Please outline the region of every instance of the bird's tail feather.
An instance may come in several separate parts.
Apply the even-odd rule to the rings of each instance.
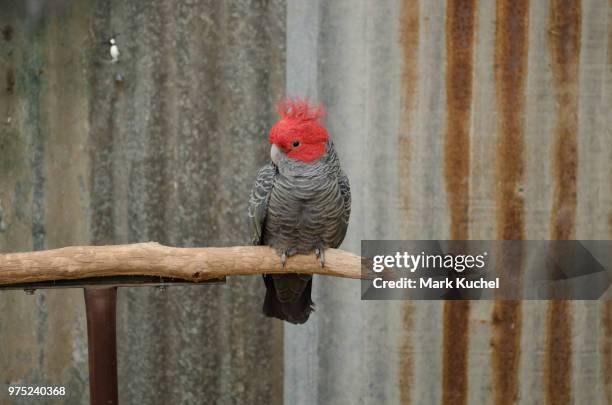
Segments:
[[[266,287],[266,295],[263,307],[263,311],[266,316],[280,319],[295,324],[304,324],[308,319],[310,314],[314,309],[314,305],[311,299],[312,281],[312,276],[308,275],[290,274],[284,274],[280,275],[264,275],[264,280]]]

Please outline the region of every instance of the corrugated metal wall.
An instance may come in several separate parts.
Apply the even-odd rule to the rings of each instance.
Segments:
[[[612,4],[607,1],[477,1],[439,0],[302,2],[297,0],[288,2],[287,85],[290,93],[309,95],[328,104],[328,123],[354,188],[353,217],[345,247],[358,253],[360,239],[432,239],[455,238],[488,239],[610,239],[612,235]],[[347,280],[318,280],[314,296],[319,310],[306,328],[285,327],[285,402],[289,404],[443,403],[612,404],[611,302],[473,302],[469,303],[359,302],[360,286]]]
[[[274,103],[285,91],[285,4],[281,1],[74,1],[1,1],[0,10],[0,185],[0,248],[2,252],[54,248],[67,245],[121,243],[153,240],[176,246],[239,245],[249,241],[246,213],[248,194],[257,169],[269,158],[266,132],[275,119]],[[120,289],[118,303],[119,390],[122,403],[162,404],[227,403],[279,403],[282,395],[282,326],[260,315],[264,289],[260,278],[229,279],[228,285],[168,289],[163,293],[151,288]],[[42,291],[30,297],[21,292],[0,292],[0,385],[9,382],[66,386],[71,398],[67,403],[88,403],[86,333],[82,290]],[[111,65],[107,40],[115,34],[121,51],[119,63]]]
[[[266,131],[274,120],[273,103],[285,91],[325,102],[329,110],[327,122],[353,187],[353,217],[344,248],[358,252],[361,238],[435,239],[450,238],[495,239],[612,238],[612,3],[605,0],[560,1],[357,0],[269,1],[1,1],[0,5],[0,115],[0,251],[22,251],[88,243],[119,243],[152,240],[179,246],[243,244],[248,240],[244,214],[248,192],[257,167],[267,159]],[[317,277],[314,294],[318,310],[305,327],[283,327],[259,315],[263,289],[259,278],[232,279],[227,286],[122,290],[119,296],[120,399],[125,403],[285,403],[290,404],[461,403],[612,403],[612,304],[608,302],[361,302],[358,282]],[[72,403],[87,403],[87,359],[82,292],[66,290],[27,296],[20,292],[0,293],[0,381],[68,385]],[[116,34],[122,53],[119,64],[110,64],[105,39]]]

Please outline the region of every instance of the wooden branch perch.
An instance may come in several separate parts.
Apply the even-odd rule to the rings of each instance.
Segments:
[[[336,249],[328,249],[325,253],[326,260],[325,267],[321,267],[315,255],[298,255],[290,257],[283,270],[278,254],[272,249],[264,246],[244,246],[217,248],[210,247],[200,248],[184,248],[168,247],[154,242],[125,245],[68,247],[52,250],[22,253],[0,254],[0,285],[5,285],[46,281],[71,280],[92,277],[117,276],[155,276],[176,278],[196,282],[228,276],[287,272],[316,274],[357,279],[361,278],[360,257],[351,253]]]

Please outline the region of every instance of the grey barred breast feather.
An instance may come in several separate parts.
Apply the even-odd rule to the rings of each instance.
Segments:
[[[332,143],[328,141],[326,154],[313,163],[305,163],[283,156],[276,167],[272,162],[260,169],[250,196],[249,213],[253,244],[271,246],[281,255],[290,256],[299,253],[307,254],[319,250],[338,247],[344,239],[349,221],[351,201],[349,181],[341,169],[340,164]],[[312,285],[312,275],[283,274],[263,276],[268,290],[264,304],[264,314],[295,323],[302,323],[307,320],[313,305],[310,296]]]

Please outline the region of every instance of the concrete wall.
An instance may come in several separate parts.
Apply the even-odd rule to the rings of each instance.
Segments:
[[[357,0],[269,1],[2,1],[0,7],[0,124],[0,252],[23,251],[89,243],[120,243],[152,240],[179,246],[246,244],[245,206],[255,169],[267,159],[266,131],[275,119],[273,105],[280,95],[308,96],[328,105],[327,123],[353,188],[353,215],[344,248],[357,252],[363,238],[436,239],[610,239],[612,235],[612,5],[604,0],[560,1]],[[358,282],[317,277],[314,292],[317,310],[305,327],[282,326],[259,315],[263,289],[259,278],[230,279],[227,286],[121,290],[119,296],[120,400],[124,403],[265,403],[310,404],[445,403],[604,404],[612,402],[612,304],[605,302],[361,302]],[[87,403],[87,359],[82,291],[0,293],[0,382],[68,385],[72,403]],[[106,38],[116,34],[122,53],[119,63],[110,65]]]

